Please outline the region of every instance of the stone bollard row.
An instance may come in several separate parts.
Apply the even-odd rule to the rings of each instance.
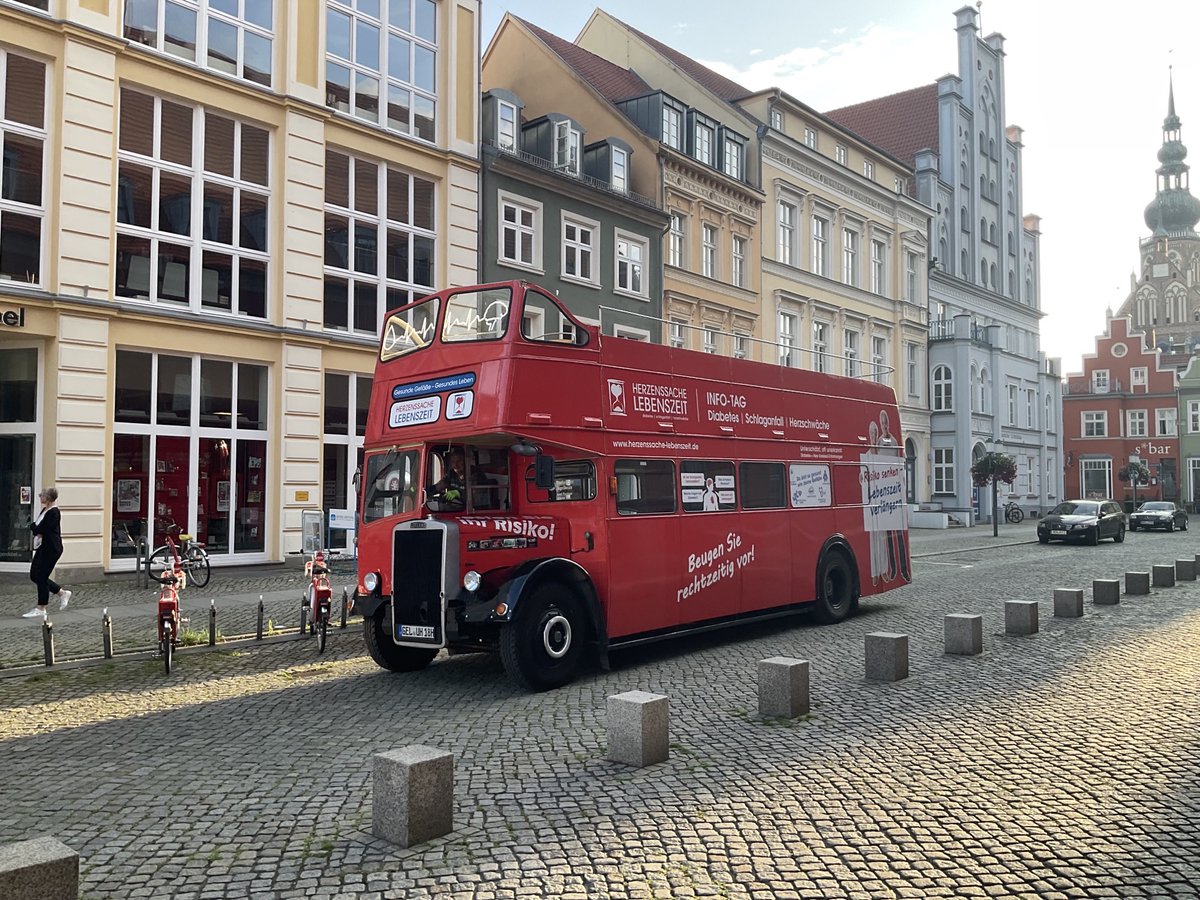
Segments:
[[[1010,600],[1005,602],[1005,629],[1007,634],[1016,635],[1031,635],[1038,632],[1038,601],[1026,601]]]
[[[445,835],[451,831],[453,814],[453,754],[436,748],[420,745],[410,745],[399,749],[377,754],[373,758],[372,834],[377,838],[405,848]]]
[[[1092,587],[1093,597],[1093,603],[1097,605],[1115,605],[1120,603],[1120,581],[1116,579],[1095,579]]]
[[[669,756],[669,710],[667,696],[641,691],[630,691],[607,697],[608,760],[638,767],[644,767],[667,760]]]
[[[1126,596],[1144,596],[1150,593],[1150,572],[1125,572],[1125,592]]]
[[[869,680],[893,682],[907,678],[909,673],[909,655],[908,636],[904,634],[888,632],[866,634],[866,676]]]
[[[1197,573],[1196,564],[1194,559],[1181,559],[1174,561],[1176,581],[1195,581],[1197,578]]]
[[[944,652],[949,655],[977,655],[983,652],[983,615],[949,614],[944,617]]]
[[[1054,614],[1055,618],[1078,618],[1083,616],[1083,589],[1055,589],[1053,594]]]
[[[1154,587],[1173,587],[1175,584],[1175,567],[1172,565],[1152,565],[1152,579]]]
[[[810,708],[809,683],[809,662],[788,657],[775,657],[758,661],[758,686],[759,714],[765,717],[780,717],[793,718],[807,714]]]

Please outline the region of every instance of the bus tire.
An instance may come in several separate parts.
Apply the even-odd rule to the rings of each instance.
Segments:
[[[382,606],[371,617],[364,617],[363,624],[365,644],[369,655],[379,666],[393,672],[409,672],[421,670],[427,666],[438,653],[438,648],[418,648],[397,646],[392,639],[387,623],[388,617],[388,606]]]
[[[814,607],[815,618],[823,624],[832,624],[842,621],[854,611],[857,602],[853,570],[845,553],[839,549],[829,549],[824,553],[818,566],[816,589],[817,595]]]
[[[587,637],[584,617],[577,597],[568,587],[552,582],[537,587],[529,597],[518,604],[515,620],[502,627],[500,634],[500,654],[506,672],[522,688],[533,691],[543,691],[562,686],[573,680],[578,670]]]

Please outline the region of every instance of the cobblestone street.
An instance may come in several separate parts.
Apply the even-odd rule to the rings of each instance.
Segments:
[[[1123,545],[1043,547],[1031,542],[1032,529],[1008,526],[997,541],[986,531],[913,534],[915,585],[864,603],[860,616],[831,628],[801,618],[619,653],[611,673],[591,673],[564,689],[534,696],[515,689],[494,657],[444,657],[415,675],[388,675],[363,656],[359,631],[335,632],[323,659],[310,641],[181,655],[170,679],[155,661],[129,661],[0,680],[0,763],[11,775],[0,789],[0,842],[51,834],[81,852],[84,897],[309,897],[348,898],[419,897],[1015,897],[1020,898],[1197,897],[1200,880],[1200,582],[1188,582],[1103,608],[1090,604],[1090,580],[1192,557],[1200,545],[1189,533],[1130,535]],[[455,753],[455,830],[447,837],[403,852],[370,838],[370,755],[411,743],[429,744]],[[606,762],[605,697],[631,688],[666,693],[671,705],[671,759],[642,771]],[[761,720],[756,711],[755,663],[775,654],[810,659],[814,709],[802,721]],[[911,676],[896,685],[867,682],[863,675],[863,636],[878,630],[910,634]],[[983,613],[985,653],[972,659],[942,655],[943,614]],[[1004,635],[1003,600],[1039,599],[1042,631],[1028,638]],[[1053,587],[1087,588],[1083,619],[1053,619]]]

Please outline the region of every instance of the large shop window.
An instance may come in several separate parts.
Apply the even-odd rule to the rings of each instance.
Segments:
[[[31,348],[0,348],[0,562],[29,563],[31,548],[30,516],[36,511],[34,473],[37,408],[37,390],[39,366],[38,350]]]
[[[430,292],[433,286],[435,240],[434,183],[378,162],[358,158],[327,149],[325,175],[325,232],[324,327],[378,335],[385,311],[399,307]]]
[[[125,0],[124,35],[127,39],[210,69],[269,87],[272,81],[273,0]]]
[[[363,446],[372,380],[370,376],[326,373],[324,380],[324,396],[322,498],[323,512],[327,519],[330,509],[352,515],[357,507],[353,483],[353,473],[362,467]],[[353,546],[353,530],[341,528],[330,528],[327,544],[332,548],[347,549]]]
[[[261,365],[217,359],[117,350],[116,371],[111,553],[114,559],[134,556],[135,542],[144,538],[152,548],[164,542],[167,529],[174,523],[206,544],[211,555],[262,553],[266,548],[267,446],[267,368]]]
[[[120,297],[181,306],[196,311],[232,313],[260,319],[267,317],[269,229],[270,138],[267,131],[209,110],[188,106],[122,87],[120,94],[117,214],[116,294]]]
[[[43,63],[0,50],[0,145],[2,149],[2,176],[0,180],[0,282],[9,281],[37,287],[42,281],[43,230],[46,213],[45,199],[46,93],[46,67]]]

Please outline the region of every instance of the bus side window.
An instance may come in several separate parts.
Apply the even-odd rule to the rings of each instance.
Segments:
[[[742,507],[748,509],[784,508],[787,504],[788,486],[783,463],[768,462],[742,462],[739,466],[739,471]]]
[[[526,481],[527,499],[532,502],[553,502],[593,500],[596,495],[596,481],[595,468],[591,460],[554,460],[554,487],[548,491],[536,487],[533,480],[533,466],[527,468]]]
[[[730,511],[736,509],[736,494],[733,462],[723,461],[686,460],[681,463],[680,478],[680,491],[684,512],[699,512]]]
[[[619,515],[636,515],[670,513],[676,512],[675,466],[673,462],[665,460],[616,460],[614,467],[614,474],[617,480],[617,511]]]

